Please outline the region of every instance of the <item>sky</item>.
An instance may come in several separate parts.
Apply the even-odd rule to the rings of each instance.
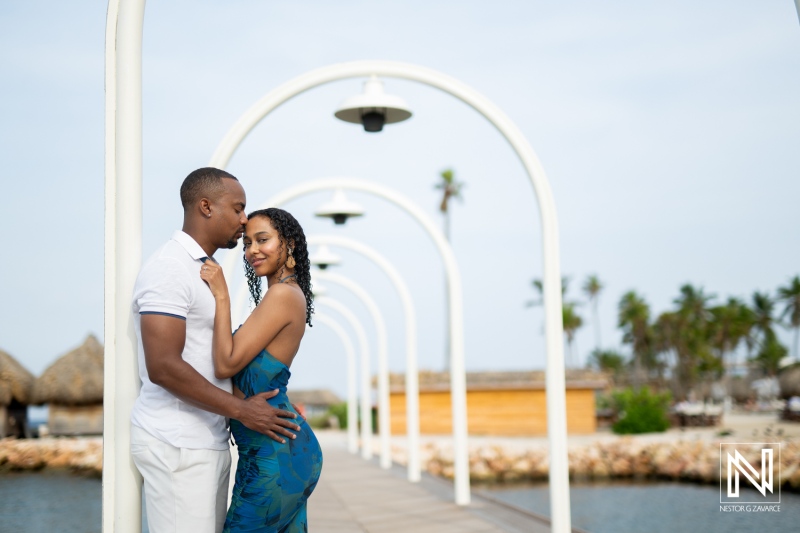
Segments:
[[[591,273],[603,280],[598,319],[602,346],[628,351],[616,326],[616,307],[622,294],[632,288],[644,296],[656,314],[670,309],[681,285],[690,282],[723,299],[734,295],[748,300],[754,291],[774,291],[800,272],[800,149],[800,23],[792,0],[627,1],[354,1],[180,1],[148,3],[145,16],[143,62],[143,256],[148,257],[182,224],[178,187],[187,173],[208,163],[218,143],[241,114],[271,89],[309,70],[348,60],[382,59],[414,63],[453,76],[486,96],[512,119],[537,153],[552,187],[558,212],[562,271],[572,279],[566,299],[577,302],[585,323],[576,336],[576,352],[582,362],[595,346],[594,319],[580,286]],[[497,130],[471,107],[435,89],[408,81],[384,79],[386,91],[404,98],[415,115],[374,135],[332,117],[339,103],[361,90],[362,79],[331,82],[292,99],[265,118],[244,141],[227,168],[243,182],[252,209],[287,187],[322,177],[343,176],[375,181],[408,196],[440,224],[438,174],[449,167],[464,185],[462,202],[452,202],[452,242],[464,286],[467,370],[525,370],[545,368],[542,308],[525,306],[537,296],[530,281],[542,275],[541,228],[536,197],[519,159]],[[4,158],[0,282],[0,345],[36,375],[91,333],[103,339],[104,59],[105,4],[94,1],[55,2],[8,0],[0,3],[0,149]],[[310,234],[342,234],[372,246],[391,261],[409,285],[418,315],[420,367],[441,371],[445,364],[444,267],[430,239],[405,212],[378,198],[352,192],[347,196],[363,205],[367,215],[340,228],[312,214],[331,194],[322,191],[285,204]],[[345,394],[344,348],[332,331],[321,324],[308,330],[292,370],[294,388],[324,387]],[[399,300],[386,276],[371,262],[345,250],[334,250],[344,261],[337,270],[371,292],[388,324],[390,369],[404,369],[403,318]],[[344,289],[325,282],[329,295],[351,308],[368,331],[375,365],[375,329],[362,303]]]

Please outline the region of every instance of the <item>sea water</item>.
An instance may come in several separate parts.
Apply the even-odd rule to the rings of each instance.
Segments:
[[[75,475],[68,472],[43,472],[0,472],[0,531],[23,533],[61,532],[90,533],[101,531],[102,492],[100,479]]]
[[[573,483],[570,488],[570,498],[572,525],[593,533],[669,533],[680,532],[723,533],[779,532],[800,531],[800,494],[782,491],[779,510],[758,510],[755,505],[740,511],[721,510],[719,486],[672,482],[609,482],[605,483]],[[549,488],[546,484],[533,486],[507,488],[497,487],[480,489],[491,497],[545,516],[550,516]],[[742,497],[751,492],[752,498],[743,498],[743,501],[753,501],[762,496],[753,490],[742,488]]]

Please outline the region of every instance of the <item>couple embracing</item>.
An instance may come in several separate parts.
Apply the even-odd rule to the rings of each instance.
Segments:
[[[143,265],[136,282],[132,303],[139,346],[139,370],[142,387],[131,414],[131,453],[136,466],[142,475],[150,533],[179,532],[307,532],[306,503],[320,476],[322,453],[313,432],[285,395],[291,366],[313,311],[308,254],[304,232],[292,215],[276,207],[245,214],[246,195],[238,179],[225,171],[205,167],[189,174],[179,190],[184,213],[183,227]],[[250,292],[256,307],[244,324],[232,335],[230,299],[221,268],[212,255],[220,248],[234,248],[241,237],[244,244],[244,265]],[[231,506],[226,510],[231,460],[229,441],[232,436],[238,448],[239,458]],[[266,279],[267,289],[262,298],[262,278]]]

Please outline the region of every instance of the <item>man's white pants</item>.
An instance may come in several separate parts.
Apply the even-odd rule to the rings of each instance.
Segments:
[[[231,455],[229,450],[220,451],[216,450],[176,448],[154,437],[139,427],[131,425],[131,451],[135,465],[143,477],[148,526],[151,533],[218,533],[222,531],[227,509],[227,493],[230,473]]]

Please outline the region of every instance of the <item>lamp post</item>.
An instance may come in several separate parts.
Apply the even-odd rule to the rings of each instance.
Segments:
[[[339,313],[355,332],[361,355],[360,365],[360,394],[361,400],[360,404],[361,422],[361,455],[363,459],[372,459],[372,431],[370,369],[370,361],[369,350],[366,333],[361,323],[350,309],[334,299],[323,296],[315,299],[315,306],[327,307]]]

